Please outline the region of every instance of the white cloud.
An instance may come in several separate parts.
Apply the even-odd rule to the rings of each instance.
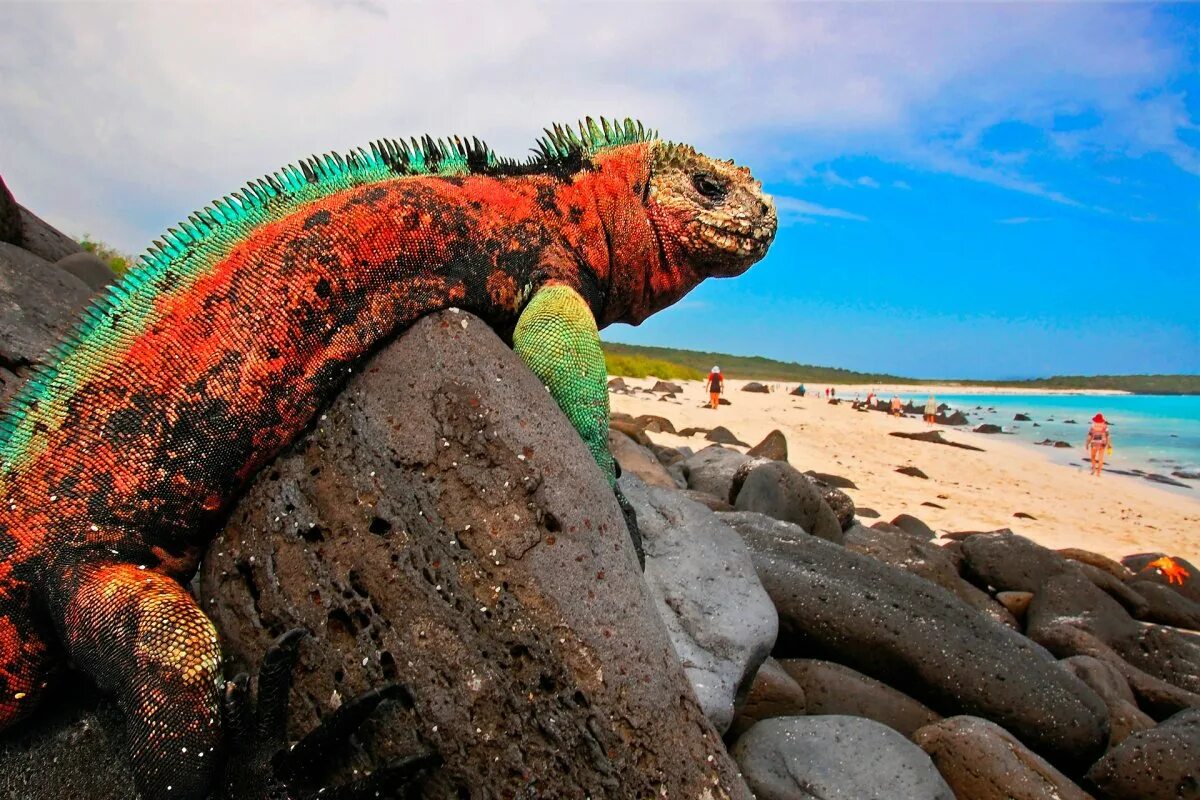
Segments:
[[[856,184],[865,187],[874,189],[879,187],[879,183],[874,179],[869,176],[862,176],[856,180]]]
[[[845,210],[821,205],[795,197],[776,195],[773,198],[778,211],[781,224],[785,225],[796,222],[805,223],[814,222],[813,217],[821,217],[853,221],[867,221],[867,217]]]
[[[1021,119],[1041,126],[1063,107],[1095,108],[1103,122],[1068,142],[1078,152],[1163,153],[1182,169],[1200,174],[1200,154],[1182,134],[1196,129],[1179,95],[1152,91],[1183,64],[1186,52],[1162,35],[1154,7],[1079,4],[925,5],[758,3],[406,3],[297,1],[285,3],[82,3],[6,4],[0,35],[0,169],[19,200],[71,232],[90,231],[131,250],[209,199],[310,152],[347,149],[383,136],[466,133],[481,135],[504,154],[523,154],[543,125],[591,114],[631,115],[715,154],[750,162],[761,178],[849,154],[863,154],[988,183],[1062,204],[1087,205],[1014,165],[979,157],[979,132],[998,120]]]
[[[1042,217],[1019,216],[996,220],[999,224],[1012,225],[1018,225],[1034,223],[1047,222],[1050,218]]]

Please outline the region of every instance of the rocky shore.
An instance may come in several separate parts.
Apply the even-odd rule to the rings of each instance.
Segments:
[[[1123,563],[1085,549],[1054,550],[1007,530],[940,535],[920,514],[890,515],[868,524],[837,464],[791,465],[789,437],[713,426],[681,445],[669,398],[659,414],[615,415],[609,439],[624,471],[619,483],[637,514],[647,557],[641,573],[615,499],[582,443],[534,377],[480,320],[451,310],[425,319],[364,365],[308,433],[262,473],[207,552],[195,590],[221,632],[230,674],[257,664],[269,639],[297,625],[309,629],[296,671],[289,736],[297,739],[351,696],[398,680],[410,687],[413,703],[386,706],[338,757],[341,778],[365,773],[398,756],[433,749],[445,759],[418,796],[442,798],[793,798],[1177,800],[1200,797],[1200,583],[1187,559],[1135,553]],[[0,798],[132,798],[113,709],[75,678],[44,713],[0,738]],[[49,336],[69,320],[87,285],[45,258],[28,263],[0,250],[0,347],[14,383],[41,357],[29,332]],[[668,385],[655,398],[681,393]]]

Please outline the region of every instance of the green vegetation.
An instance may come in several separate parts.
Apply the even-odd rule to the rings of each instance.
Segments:
[[[837,368],[821,367],[774,360],[756,356],[751,357],[659,347],[641,346],[604,342],[603,346],[609,365],[609,374],[642,377],[646,375],[614,371],[614,367],[624,364],[626,359],[641,363],[661,365],[662,369],[688,370],[695,375],[674,375],[683,378],[703,378],[714,364],[721,366],[722,371],[735,378],[800,383],[862,383],[911,382],[907,379],[894,375],[861,373]],[[662,378],[672,377],[652,370],[647,374]]]
[[[604,344],[605,356],[608,374],[636,378],[655,377],[666,380],[699,380],[705,378],[706,372],[667,361],[636,354],[624,354],[612,352],[609,344]]]
[[[720,365],[723,372],[737,379],[817,384],[876,384],[897,383],[921,385],[938,384],[1068,390],[1118,390],[1141,394],[1175,394],[1200,395],[1200,375],[1061,376],[1015,381],[960,380],[952,379],[917,379],[885,374],[865,373],[836,368],[813,366],[758,357],[751,357],[659,347],[607,343],[603,345],[610,374],[637,378],[653,376],[665,379],[701,379],[715,363]]]
[[[119,252],[108,245],[91,239],[89,234],[85,233],[79,242],[81,247],[86,251],[94,254],[102,260],[118,275],[122,275],[134,264],[134,257]]]

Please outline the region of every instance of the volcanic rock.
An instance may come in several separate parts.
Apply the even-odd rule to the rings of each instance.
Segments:
[[[655,415],[645,414],[637,417],[634,421],[641,426],[644,431],[660,433],[676,434],[676,430],[672,422],[668,419],[664,417]]]
[[[1033,598],[1033,593],[1026,591],[1001,591],[996,594],[996,599],[1000,603],[1017,619],[1023,619]]]
[[[609,380],[607,384],[607,388],[612,391],[623,391],[628,389],[626,382],[620,377],[616,377]]]
[[[807,712],[804,691],[775,659],[768,657],[758,669],[745,700],[741,705],[728,734],[735,739],[756,723],[762,720],[777,717],[804,716]]]
[[[895,471],[902,474],[923,479],[928,479],[928,475],[918,468],[914,466],[906,466],[895,469]]]
[[[730,512],[734,510],[733,506],[721,499],[701,491],[689,489],[681,489],[680,494],[706,507],[715,512]]]
[[[1129,586],[1146,600],[1147,608],[1138,618],[1145,621],[1181,628],[1200,631],[1200,604],[1193,602],[1182,595],[1161,584],[1143,580],[1135,580]]]
[[[969,420],[966,415],[959,411],[955,411],[948,415],[938,415],[935,419],[936,423],[941,425],[958,426],[964,426],[969,424]]]
[[[20,246],[27,251],[49,262],[53,263],[68,255],[83,251],[78,243],[41,219],[24,207],[20,207],[21,227]]]
[[[819,486],[822,500],[830,507],[838,521],[840,527],[843,532],[854,524],[856,511],[854,502],[847,494],[836,488]]]
[[[955,716],[930,725],[916,732],[913,739],[932,759],[939,772],[952,788],[956,797],[967,800],[1092,800],[1090,796],[1047,762],[1027,748],[1009,732],[988,720],[969,716]]]
[[[620,419],[611,419],[609,425],[610,429],[618,431],[630,438],[635,442],[643,447],[650,447],[652,443],[645,433],[641,425],[635,421]]]
[[[902,432],[892,432],[888,434],[891,436],[950,446],[956,448],[984,452],[984,449],[971,445],[954,442],[946,439],[940,431],[933,430],[916,433]]]
[[[999,425],[985,423],[979,425],[973,429],[973,432],[987,434],[996,434],[1003,433],[1002,429]]]
[[[1110,727],[1109,749],[1118,744],[1130,734],[1153,727],[1155,723],[1153,719],[1138,708],[1132,691],[1122,674],[1112,665],[1090,656],[1078,655],[1063,659],[1060,663],[1083,681],[1101,697],[1109,709]]]
[[[996,721],[1049,760],[1076,769],[1086,767],[1102,752],[1108,735],[1107,711],[1101,699],[1038,646],[1011,629],[998,625],[942,588],[916,576],[813,537],[781,536],[755,526],[735,526],[750,546],[757,572],[781,617],[776,658],[798,656],[826,659],[850,666],[945,714],[968,713]]]
[[[1062,548],[1055,551],[1060,555],[1070,560],[1090,565],[1107,572],[1122,582],[1128,582],[1134,580],[1134,573],[1119,562],[1104,555],[1077,548]]]
[[[1194,602],[1200,603],[1200,576],[1195,566],[1185,559],[1178,556],[1168,556],[1162,553],[1148,553],[1125,557],[1120,562],[1135,573],[1137,580],[1144,580],[1164,585]]]
[[[1029,637],[1043,644],[1061,656],[1077,654],[1072,652],[1062,653],[1054,648],[1053,639],[1045,634],[1064,624],[1091,633],[1117,652],[1129,664],[1189,692],[1196,693],[1200,688],[1200,644],[1196,639],[1172,628],[1136,622],[1123,607],[1078,572],[1070,571],[1053,576],[1037,589],[1029,610],[1026,629]]]
[[[939,715],[917,701],[886,685],[840,664],[812,659],[784,659],[778,662],[803,690],[808,715],[844,715],[867,718],[888,726],[909,738],[918,728],[941,719]]]
[[[647,486],[629,474],[620,478],[619,485],[636,512],[646,554],[645,578],[679,657],[703,709],[718,731],[725,732],[734,717],[734,698],[747,692],[755,672],[773,648],[778,628],[777,616],[755,573],[748,549],[740,537],[709,509],[673,491]]]
[[[748,797],[719,738],[697,702],[636,563],[620,509],[588,450],[539,382],[482,322],[468,315],[446,312],[425,318],[366,365],[307,434],[259,477],[203,558],[202,606],[213,615],[234,668],[256,661],[272,635],[297,626],[314,632],[302,647],[292,698],[289,738],[295,740],[343,699],[396,680],[408,685],[415,698],[415,710],[396,709],[359,737],[365,750],[349,764],[360,771],[415,750],[436,749],[446,762],[425,787],[423,797],[449,800],[485,787],[492,796],[529,794],[531,778],[555,795],[618,798],[654,795]]]
[[[891,524],[901,529],[906,533],[917,538],[927,541],[931,541],[936,538],[936,533],[926,524],[921,520],[909,514],[900,514],[892,520]]]
[[[788,457],[787,441],[783,433],[777,429],[770,431],[763,440],[748,451],[747,455],[781,461],[787,461]]]
[[[1127,681],[1137,700],[1139,707],[1156,719],[1163,719],[1181,710],[1200,707],[1200,694],[1189,692],[1138,668],[1124,659],[1111,647],[1094,634],[1073,624],[1070,619],[1066,618],[1041,627],[1036,632],[1038,642],[1058,656],[1064,658],[1079,655],[1091,656],[1115,668]]]
[[[748,446],[747,443],[740,440],[733,433],[723,426],[718,426],[707,433],[705,439],[721,445],[727,445]]]
[[[683,388],[681,385],[671,382],[659,380],[650,388],[649,392],[659,393],[661,392],[677,394],[682,392]]]
[[[5,381],[4,395],[0,400],[6,400],[21,382],[30,367],[44,363],[50,350],[73,323],[79,310],[89,299],[91,291],[85,284],[29,252],[10,244],[0,243],[0,364],[13,376]]]
[[[754,393],[769,393],[769,388],[765,385],[758,382],[748,382],[742,387],[742,391]]]
[[[821,497],[821,493],[806,476],[785,462],[771,461],[753,468],[746,477],[733,502],[736,510],[758,512],[776,519],[797,524],[815,536],[839,543],[843,540],[842,527],[836,515]]]
[[[1026,414],[1022,413],[1018,413],[1014,415],[1014,421],[1032,421],[1030,416]]]
[[[964,602],[981,611],[999,623],[1011,628],[1018,628],[1015,618],[987,594],[969,583],[960,576],[954,554],[946,548],[905,535],[898,536],[856,524],[845,531],[845,548],[870,557],[923,578],[951,592]]]
[[[0,177],[0,242],[6,242],[17,246],[21,246],[21,225],[20,208],[5,184],[2,177]]]
[[[650,449],[638,444],[627,435],[614,429],[610,429],[608,439],[610,451],[624,473],[636,475],[644,482],[649,485],[674,489],[678,487],[673,477],[660,462]]]
[[[115,281],[117,277],[108,264],[92,253],[84,251],[70,254],[60,259],[55,263],[56,267],[78,278],[94,292],[99,290]]]
[[[704,492],[718,498],[729,500],[735,474],[740,466],[750,460],[748,456],[736,451],[714,444],[687,458],[683,463],[683,470],[690,489]]]
[[[1179,713],[1154,728],[1132,734],[1094,765],[1087,775],[1088,780],[1097,786],[1105,800],[1193,800],[1200,797],[1200,710],[1187,710]]]
[[[836,475],[809,470],[804,473],[817,482],[834,488],[845,489],[858,489],[857,485],[852,480]]]
[[[760,722],[740,738],[732,751],[744,777],[758,800],[791,800],[873,798],[893,800],[954,800],[954,796],[925,753],[894,730],[870,720],[847,716],[776,717]]]
[[[1036,592],[1050,578],[1063,572],[1075,570],[1077,566],[1057,553],[1026,538],[1010,532],[974,535],[962,540],[965,568],[969,576],[981,585],[989,585],[1000,591],[1023,591]]]

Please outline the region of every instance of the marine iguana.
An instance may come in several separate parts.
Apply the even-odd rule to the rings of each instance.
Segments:
[[[473,312],[500,333],[547,386],[615,487],[615,466],[607,447],[608,399],[598,328],[619,320],[635,324],[679,299],[706,277],[739,275],[764,255],[776,232],[775,207],[746,169],[661,139],[638,123],[585,120],[577,128],[553,125],[526,161],[501,158],[477,139],[382,141],[346,154],[313,157],[257,181],[197,212],[156,241],[137,266],[85,310],[80,321],[9,405],[0,429],[0,730],[11,726],[35,707],[55,667],[69,659],[115,697],[123,713],[138,790],[147,798],[203,798],[217,782],[222,752],[222,680],[217,632],[182,584],[192,576],[205,545],[251,478],[314,419],[358,362],[423,315],[454,306]]]

